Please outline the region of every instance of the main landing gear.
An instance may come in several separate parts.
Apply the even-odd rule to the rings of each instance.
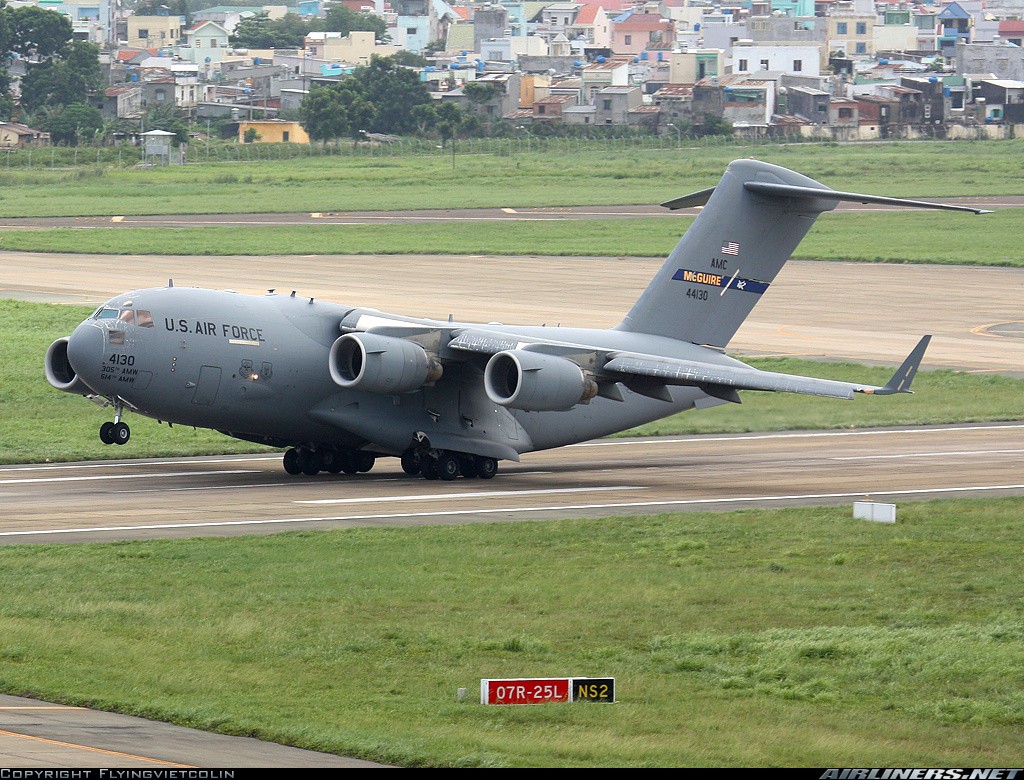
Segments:
[[[323,471],[336,474],[342,472],[349,474],[369,472],[373,467],[376,459],[372,453],[350,450],[332,450],[304,447],[287,449],[283,457],[283,465],[286,472],[292,475],[303,474],[313,476]]]
[[[404,473],[411,475],[421,474],[425,479],[432,480],[439,479],[449,481],[461,476],[468,478],[478,477],[484,479],[494,478],[498,469],[498,461],[494,458],[444,450],[415,450],[411,449],[404,452],[400,460]]]
[[[113,422],[105,422],[100,426],[99,433],[99,437],[102,443],[109,445],[111,444],[124,445],[129,441],[131,434],[129,426],[121,420],[123,409],[122,403],[118,402],[114,404],[115,412],[115,418]]]

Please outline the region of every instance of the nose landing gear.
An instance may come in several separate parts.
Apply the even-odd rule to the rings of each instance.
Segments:
[[[115,418],[113,422],[105,422],[100,426],[99,433],[99,437],[102,443],[109,445],[112,444],[123,445],[127,443],[131,436],[130,427],[124,422],[120,420],[123,412],[123,405],[119,402],[115,402],[114,406],[115,410]]]

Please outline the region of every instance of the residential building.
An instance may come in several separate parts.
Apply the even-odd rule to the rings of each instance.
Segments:
[[[142,49],[150,48],[161,49],[178,46],[181,40],[181,29],[184,23],[183,17],[173,15],[133,16],[127,17],[127,34],[126,47]]]

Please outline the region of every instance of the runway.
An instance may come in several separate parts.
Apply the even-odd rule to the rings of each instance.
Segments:
[[[402,474],[396,459],[382,459],[371,473],[352,475],[287,476],[278,454],[0,467],[0,498],[6,510],[0,524],[0,544],[100,541],[273,533],[287,530],[553,520],[558,518],[811,505],[843,505],[866,499],[883,502],[1024,494],[1024,423],[993,424],[848,431],[820,431],[601,440],[524,456],[522,463],[505,462],[495,480],[428,481]]]

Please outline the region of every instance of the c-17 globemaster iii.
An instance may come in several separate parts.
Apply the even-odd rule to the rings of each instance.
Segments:
[[[672,209],[705,206],[622,322],[609,329],[482,324],[414,318],[363,307],[323,302],[292,294],[250,295],[172,285],[122,293],[101,306],[70,335],[55,341],[45,355],[45,374],[54,388],[88,397],[113,409],[115,419],[100,426],[103,443],[126,444],[131,432],[122,418],[127,410],[166,422],[218,430],[232,437],[285,449],[284,469],[291,474],[368,472],[378,457],[399,457],[404,472],[428,478],[494,477],[500,460],[519,461],[521,454],[597,438],[687,410],[740,402],[740,390],[787,392],[850,399],[857,393],[884,395],[909,392],[930,337],[924,336],[885,386],[876,386],[762,371],[724,354],[724,349],[817,218],[843,201],[981,212],[975,208],[835,191],[794,171],[751,159],[731,162],[717,186],[661,205]]]

